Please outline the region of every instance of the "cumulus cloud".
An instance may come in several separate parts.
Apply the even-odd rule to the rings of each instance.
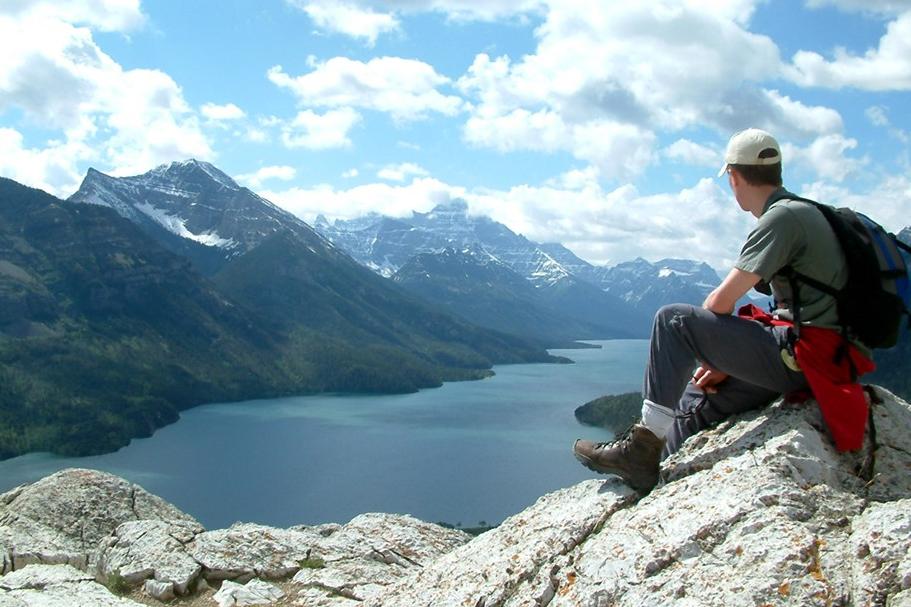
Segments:
[[[210,103],[206,103],[199,110],[205,118],[214,121],[225,121],[238,120],[243,118],[247,115],[243,110],[236,105],[232,103],[221,105]]]
[[[911,226],[911,178],[907,175],[892,175],[878,182],[871,191],[857,192],[843,186],[824,181],[814,182],[803,187],[801,195],[835,206],[846,206],[866,214],[878,221],[888,230],[896,233],[906,227]]]
[[[750,126],[761,126],[775,132],[804,139],[840,132],[843,127],[841,116],[830,108],[808,105],[773,90],[763,89],[762,83],[780,77],[782,64],[776,44],[769,38],[746,29],[756,2],[609,3],[584,0],[572,3],[550,3],[543,23],[535,31],[537,46],[534,52],[517,59],[478,54],[456,87],[473,102],[463,133],[469,143],[502,151],[531,150],[548,153],[564,151],[579,159],[596,164],[603,177],[621,180],[635,178],[660,157],[657,133],[672,133],[691,128],[712,129],[725,134]],[[698,151],[701,164],[709,161],[705,142],[692,142],[705,148]],[[665,151],[672,157],[682,151],[681,145]]]
[[[46,191],[58,197],[65,198],[77,190],[82,178],[78,163],[93,157],[94,153],[90,148],[80,141],[53,142],[43,149],[34,149],[26,147],[22,134],[12,128],[0,128],[0,175]]]
[[[185,100],[181,88],[166,74],[157,70],[137,69],[125,70],[97,46],[90,30],[61,20],[59,16],[80,17],[65,12],[132,5],[125,2],[60,2],[60,11],[43,10],[45,3],[38,2],[12,16],[7,5],[0,13],[0,111],[17,107],[28,120],[44,128],[62,132],[64,144],[51,141],[44,152],[51,157],[61,145],[82,150],[80,158],[100,161],[114,174],[134,174],[166,161],[186,157],[211,158],[213,153],[195,115]],[[32,183],[44,183],[59,191],[69,185],[69,178],[38,161],[43,152],[26,141],[35,154],[24,156],[47,168],[43,178],[35,177]],[[110,27],[123,25],[124,18],[110,23]],[[84,20],[95,23],[88,14]]]
[[[413,211],[427,212],[437,205],[462,197],[465,192],[464,188],[449,185],[432,178],[418,178],[406,185],[395,185],[383,183],[366,184],[348,189],[335,189],[327,184],[309,188],[296,188],[260,192],[262,196],[311,223],[321,214],[330,219],[354,219],[375,211],[393,217],[409,217]]]
[[[389,165],[379,170],[376,176],[382,179],[390,181],[404,182],[410,176],[416,176],[423,177],[429,175],[428,171],[419,165],[412,163],[404,163],[395,165]]]
[[[282,127],[282,141],[289,148],[305,148],[317,150],[344,147],[348,147],[352,143],[348,135],[352,128],[361,121],[361,115],[349,108],[342,108],[319,114],[307,109],[299,112],[295,118]]]
[[[247,185],[252,189],[257,190],[262,186],[263,182],[271,180],[290,181],[296,176],[296,169],[290,166],[284,165],[278,165],[276,166],[268,166],[260,168],[256,172],[237,176],[237,180]]]
[[[286,0],[288,4],[305,12],[319,30],[346,35],[362,41],[372,47],[380,35],[401,30],[400,15],[410,15],[429,12],[439,13],[454,21],[492,21],[541,11],[546,4],[545,0],[489,0],[485,2],[473,0]]]
[[[706,167],[721,166],[723,159],[723,153],[718,149],[708,147],[691,141],[686,139],[679,139],[662,150],[661,154],[666,157],[678,162],[695,166]]]
[[[465,104],[459,96],[441,94],[438,88],[451,83],[448,78],[437,73],[431,65],[420,61],[395,57],[380,57],[364,62],[336,56],[324,63],[313,63],[314,71],[295,77],[288,75],[281,66],[274,66],[268,72],[268,79],[279,87],[290,90],[304,107],[354,107],[389,113],[398,121],[420,120],[433,112],[451,116],[461,112]]]
[[[146,19],[140,8],[140,0],[4,0],[0,5],[0,16],[7,16],[19,19],[61,20],[69,23],[86,25],[102,31],[127,31],[143,25]]]
[[[813,51],[800,51],[793,56],[791,64],[785,72],[788,78],[800,85],[838,89],[849,87],[872,91],[911,91],[911,10],[906,6],[906,11],[888,24],[886,32],[880,40],[877,48],[868,50],[862,55],[855,55],[841,48],[835,50],[834,57],[830,60]]]
[[[857,139],[847,138],[840,134],[832,134],[817,138],[805,147],[801,147],[789,144],[782,144],[782,157],[786,166],[801,165],[813,171],[818,178],[837,183],[841,182],[859,170],[867,163],[866,159],[851,158],[848,153],[856,148],[858,144]]]
[[[828,6],[832,6],[844,11],[875,14],[882,15],[896,15],[908,10],[908,2],[905,0],[806,0],[806,5],[811,8],[818,8]]]
[[[317,0],[313,1],[295,0],[289,0],[290,5],[303,9],[319,29],[342,34],[361,39],[371,46],[375,44],[377,37],[381,34],[397,30],[400,25],[398,20],[394,15],[375,11],[368,6],[360,5],[355,2],[340,2],[332,0]]]

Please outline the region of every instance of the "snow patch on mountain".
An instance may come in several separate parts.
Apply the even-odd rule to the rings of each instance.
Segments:
[[[239,244],[232,239],[221,238],[216,232],[212,231],[195,234],[186,228],[186,220],[170,214],[147,203],[137,203],[135,208],[174,234],[194,241],[207,246],[229,249],[235,247]]]

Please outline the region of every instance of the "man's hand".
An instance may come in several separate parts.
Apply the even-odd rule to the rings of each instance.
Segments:
[[[724,381],[729,375],[711,367],[703,363],[698,367],[694,373],[692,383],[698,388],[709,394],[713,394],[717,392],[716,385]]]

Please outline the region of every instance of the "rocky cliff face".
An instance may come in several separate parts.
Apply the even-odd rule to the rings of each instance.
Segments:
[[[191,518],[135,486],[109,475],[83,470],[66,471],[0,496],[0,605],[136,605],[187,593],[191,605],[443,606],[772,605],[911,605],[911,406],[882,390],[883,401],[873,406],[874,427],[862,453],[836,454],[823,430],[816,406],[776,404],[766,410],[734,418],[693,438],[662,466],[663,484],[642,499],[616,480],[590,480],[540,498],[537,503],[476,539],[404,516],[365,514],[347,524],[275,529],[244,523],[225,530],[205,531]],[[129,596],[115,597],[102,583]]]

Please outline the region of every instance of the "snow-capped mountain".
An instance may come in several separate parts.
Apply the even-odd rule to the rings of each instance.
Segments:
[[[575,275],[539,245],[488,217],[469,215],[467,204],[461,199],[437,206],[428,213],[415,212],[408,219],[396,219],[375,215],[351,221],[336,221],[331,224],[321,218],[314,226],[322,235],[363,264],[386,276],[391,276],[417,255],[438,254],[447,249],[462,251],[467,249],[481,252],[502,264],[537,289],[541,305],[560,310],[562,314],[587,327],[601,327],[597,332],[578,335],[581,337],[628,337],[644,335],[648,329],[640,314],[624,301]]]
[[[701,304],[705,298],[720,282],[717,272],[706,263],[697,261],[677,259],[665,259],[652,263],[640,258],[610,267],[597,268],[593,274],[602,289],[617,296],[639,308],[650,308],[655,310],[662,305],[673,302]]]
[[[409,390],[439,383],[443,378],[471,377],[492,364],[552,360],[540,345],[516,336],[493,332],[440,312],[360,264],[294,216],[238,184],[211,164],[193,160],[162,165],[140,176],[114,178],[91,169],[78,192],[69,198],[69,207],[104,206],[131,221],[154,240],[187,257],[211,280],[199,279],[256,316],[256,324],[268,327],[294,354],[286,360],[292,373],[307,378],[320,389],[330,389],[336,377],[346,391]],[[116,213],[101,213],[116,222]]]
[[[414,212],[411,218],[395,219],[375,214],[349,221],[336,220],[332,225],[323,218],[319,218],[314,226],[317,231],[365,265],[385,276],[391,276],[415,255],[434,252],[449,248],[462,249],[476,247],[490,255],[539,287],[556,284],[571,274],[538,245],[488,217],[469,215],[467,204],[460,199],[436,206],[430,213]]]
[[[538,339],[553,347],[560,346],[581,338],[622,337],[632,335],[627,329],[608,318],[600,325],[575,318],[553,304],[551,295],[547,289],[538,289],[529,281],[479,247],[475,246],[460,250],[448,248],[432,253],[422,253],[411,258],[391,279],[416,294],[443,307],[449,312],[463,317],[478,325]]]
[[[69,198],[70,202],[111,207],[124,217],[135,223],[167,247],[190,258],[205,274],[213,274],[229,260],[247,252],[278,231],[290,231],[306,241],[315,243],[323,241],[306,223],[238,184],[227,175],[209,163],[196,160],[189,160],[162,165],[142,175],[117,178],[106,175],[94,169],[89,170],[79,190]]]

